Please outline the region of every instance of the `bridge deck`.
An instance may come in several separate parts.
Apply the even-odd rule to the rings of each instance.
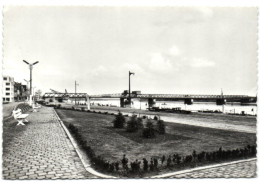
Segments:
[[[164,99],[247,99],[256,100],[256,97],[249,96],[245,95],[195,95],[175,94],[142,94],[134,95],[136,94],[131,94],[131,98],[145,98]],[[54,98],[52,97],[59,98],[67,97],[72,98],[84,98],[89,94],[85,93],[46,93],[42,96],[45,98]],[[90,98],[126,98],[130,95],[114,94],[104,94],[100,95],[89,95]]]

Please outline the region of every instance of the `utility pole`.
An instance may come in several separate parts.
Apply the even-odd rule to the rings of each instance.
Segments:
[[[131,86],[130,77],[133,73],[134,76],[135,73],[129,71],[129,103],[131,108]]]
[[[77,84],[76,80],[75,82],[75,106],[76,104],[76,96],[77,90],[77,86],[79,86],[79,84]]]
[[[40,62],[38,61],[37,61],[33,63],[32,64],[28,62],[25,60],[22,61],[29,65],[30,73],[30,105],[32,101],[32,70],[34,65]]]

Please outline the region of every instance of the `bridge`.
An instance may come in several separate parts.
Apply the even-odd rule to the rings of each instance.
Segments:
[[[184,101],[184,103],[190,105],[194,103],[192,102],[216,102],[217,105],[222,105],[226,103],[227,102],[239,102],[243,104],[246,103],[256,103],[258,97],[254,97],[245,95],[199,95],[177,94],[143,94],[131,93],[130,97],[132,98],[143,99],[141,100],[147,99],[149,106],[150,106],[154,105],[156,101]],[[87,98],[92,99],[112,98],[116,98],[120,99],[120,103],[121,107],[123,107],[128,104],[127,101],[129,97],[129,93],[104,94],[96,95],[89,95],[86,93],[46,93],[42,96],[47,102],[49,98],[50,99],[54,99],[60,102],[63,102],[64,100],[85,99],[87,102]]]

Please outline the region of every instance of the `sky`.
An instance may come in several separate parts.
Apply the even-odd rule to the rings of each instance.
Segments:
[[[256,96],[257,87],[257,8],[223,8],[195,7],[191,8],[183,7],[75,7],[62,6],[58,7],[14,6],[4,7],[3,18],[3,74],[13,76],[16,81],[26,83],[24,79],[29,80],[29,68],[22,60],[32,63],[38,61],[33,70],[33,86],[47,93],[52,89],[62,92],[66,89],[70,92],[75,92],[75,80],[79,85],[76,91],[91,94],[100,94],[121,93],[128,88],[128,70],[136,74],[131,76],[131,90],[139,90],[143,93],[188,94],[220,94],[222,89],[225,94],[239,94]]]

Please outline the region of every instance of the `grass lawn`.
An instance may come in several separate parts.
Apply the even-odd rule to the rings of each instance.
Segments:
[[[3,104],[2,107],[3,105],[3,110],[2,115],[3,113],[2,117],[4,118],[8,118],[7,117],[11,116],[12,112],[16,105],[21,104],[18,102],[10,102],[12,103]]]
[[[221,146],[224,150],[229,149],[243,148],[247,145],[256,145],[256,134],[238,132],[207,128],[173,123],[166,123],[166,130],[167,134],[163,135],[159,135],[154,139],[146,139],[142,138],[141,133],[129,133],[124,130],[126,129],[114,129],[112,122],[115,116],[102,114],[83,112],[68,110],[57,110],[58,116],[64,121],[65,125],[72,123],[79,128],[81,133],[95,151],[96,154],[101,156],[110,161],[121,161],[123,154],[127,155],[129,161],[134,161],[135,159],[142,160],[142,158],[150,159],[150,157],[160,157],[163,155],[167,155],[177,153],[181,155],[190,155],[194,149],[198,152],[205,151],[217,151]]]
[[[19,136],[22,132],[26,130],[26,127],[22,126],[17,126],[17,122],[18,123],[15,119],[11,118],[9,119],[4,119],[3,122],[3,126],[2,124],[3,130],[2,136],[3,138],[3,154],[4,154],[6,149],[15,137]]]
[[[118,112],[119,109],[122,113],[132,113],[151,116],[157,115],[162,116],[169,117],[173,118],[178,121],[178,120],[182,121],[183,120],[192,122],[195,121],[211,123],[230,124],[235,125],[246,126],[256,128],[256,116],[244,116],[232,115],[224,114],[206,113],[202,113],[182,114],[173,113],[159,112],[154,112],[146,110],[142,110],[130,108],[113,107],[103,106],[91,106],[91,110],[99,111],[104,112],[106,111],[111,112]],[[71,108],[73,105],[63,103],[62,106],[65,107]],[[85,107],[86,109],[86,106],[82,105],[75,105],[73,106],[76,107]]]

